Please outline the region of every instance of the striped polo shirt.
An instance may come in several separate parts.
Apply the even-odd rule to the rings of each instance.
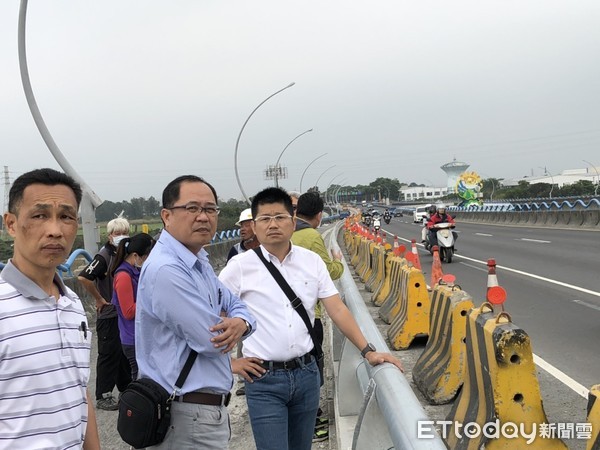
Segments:
[[[0,449],[69,449],[82,447],[87,424],[87,401],[86,392],[90,368],[89,364],[91,336],[82,304],[77,295],[63,284],[59,277],[55,275],[55,282],[62,292],[59,300],[47,295],[40,287],[24,275],[9,261],[0,274]]]

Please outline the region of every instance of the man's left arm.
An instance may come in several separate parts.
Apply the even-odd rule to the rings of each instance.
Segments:
[[[88,408],[88,421],[87,423],[83,446],[83,450],[100,450],[100,445],[95,410],[91,399],[88,390],[86,389],[87,400]]]

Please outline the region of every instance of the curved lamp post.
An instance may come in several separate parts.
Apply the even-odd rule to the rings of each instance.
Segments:
[[[331,185],[332,185],[334,180],[343,175],[343,173],[339,173],[331,179],[325,190],[325,203],[327,203],[327,200],[329,196],[329,189]]]
[[[54,158],[63,170],[81,185],[83,194],[80,206],[80,210],[84,239],[84,249],[92,255],[97,252],[99,239],[97,235],[98,230],[96,225],[95,210],[103,202],[75,170],[68,161],[59,148],[50,133],[44,121],[34,96],[28,71],[25,38],[27,6],[27,0],[21,0],[18,24],[18,48],[20,71],[23,87],[27,102],[35,123],[43,139]]]
[[[589,161],[585,160],[582,160],[591,166],[595,171],[597,176],[595,185],[594,196],[597,196],[598,187],[600,183],[600,176],[596,167],[597,166],[592,165]]]
[[[336,167],[336,165],[332,165],[323,171],[319,176],[315,184],[316,185],[318,189],[318,184],[321,178],[325,173],[331,169],[331,168]]]
[[[313,129],[310,129],[303,132],[291,140],[285,147],[280,154],[276,162],[275,167],[275,187],[279,187],[278,182],[278,174],[279,170],[278,169],[280,160],[282,156],[286,150],[294,141],[300,137],[305,134],[313,131]]]
[[[552,199],[552,194],[554,186],[554,179],[552,174],[548,172],[546,167],[542,167],[540,166],[538,167],[544,170],[546,176],[550,176],[551,180],[552,183],[550,192],[549,193],[549,198]]]
[[[246,125],[254,113],[267,101],[271,98],[283,91],[295,85],[295,82],[292,83],[270,95],[260,103],[254,109],[247,118],[244,123],[238,135],[236,142],[234,156],[234,168],[237,182],[241,192],[245,199],[248,204],[251,204],[247,196],[244,191],[240,180],[238,171],[237,158],[239,143],[242,133],[244,130]]]
[[[302,194],[302,182],[305,174],[309,167],[315,162],[319,159],[328,154],[326,153],[324,153],[311,161],[304,170],[301,177],[300,182],[300,191]]]

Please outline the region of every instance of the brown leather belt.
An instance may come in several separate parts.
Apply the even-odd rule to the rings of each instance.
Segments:
[[[303,356],[286,361],[265,361],[260,365],[264,368],[268,370],[292,370],[300,367],[311,362],[313,357],[309,352]]]
[[[209,405],[216,406],[226,406],[230,403],[231,394],[214,394],[202,392],[192,392],[184,394],[183,396],[175,396],[174,401],[189,403]]]

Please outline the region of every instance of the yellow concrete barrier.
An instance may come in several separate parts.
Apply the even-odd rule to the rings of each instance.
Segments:
[[[392,260],[393,254],[388,252],[385,257],[385,261],[384,276],[383,281],[380,285],[379,288],[374,291],[371,297],[371,302],[377,306],[380,306],[388,295],[389,295],[391,290]]]
[[[434,404],[446,404],[455,398],[465,379],[466,351],[466,328],[468,312],[474,307],[472,298],[458,286],[437,285],[432,293],[430,317],[430,335],[425,348],[415,365],[412,373],[413,381],[429,403]]]
[[[430,297],[427,289],[427,285],[423,273],[418,269],[409,265],[402,266],[402,277],[400,293],[398,301],[398,312],[393,319],[388,330],[388,338],[393,349],[398,350],[408,348],[414,339],[418,336],[429,336]]]
[[[586,450],[600,450],[600,384],[593,386],[590,390],[588,395],[587,418],[587,422],[592,425],[591,436],[587,443]]]
[[[373,267],[371,275],[365,283],[365,289],[369,292],[373,292],[377,290],[383,282],[385,275],[385,260],[386,252],[385,248],[382,243],[375,246],[373,253],[372,258]]]
[[[366,252],[363,254],[364,262],[363,268],[358,274],[360,279],[364,284],[369,278],[373,270],[373,254],[378,244],[374,242],[369,240],[368,243]]]
[[[390,324],[399,311],[399,298],[401,293],[402,279],[403,273],[401,269],[409,263],[403,258],[394,256],[390,258],[392,266],[391,271],[390,291],[389,295],[385,298],[381,304],[381,308],[379,311],[379,316],[385,323]]]
[[[442,437],[449,448],[457,450],[495,449],[567,449],[566,445],[559,439],[550,437],[546,439],[539,436],[540,425],[548,422],[542,403],[529,337],[524,331],[511,323],[509,314],[503,312],[495,316],[490,303],[484,303],[481,307],[472,309],[467,319],[467,365],[464,385],[447,419],[450,423],[448,433],[442,433]]]

